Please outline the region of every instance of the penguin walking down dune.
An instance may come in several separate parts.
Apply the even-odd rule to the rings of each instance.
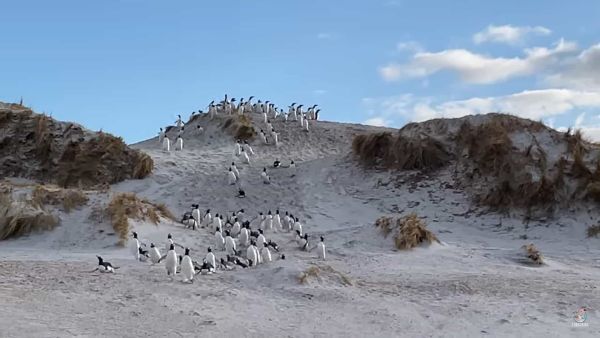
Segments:
[[[103,273],[112,273],[116,272],[114,270],[118,269],[120,267],[113,267],[111,263],[103,260],[104,259],[100,256],[97,256],[99,263],[98,261],[98,265],[99,267],[95,270],[94,271],[98,270]]]
[[[268,144],[268,139],[267,141],[266,135],[262,129],[261,128],[260,133],[261,139],[263,143],[264,144]]]
[[[241,229],[241,225],[239,221],[239,220],[236,219],[235,223],[233,225],[231,230],[231,234],[233,237],[237,237],[240,233]]]
[[[183,149],[183,139],[180,134],[178,137],[177,137],[175,150],[178,151],[184,150]]]
[[[154,244],[155,243],[151,243],[149,253],[150,259],[153,264],[155,264],[159,262],[161,258],[161,254],[159,250]]]
[[[172,235],[169,233],[167,237],[166,248],[167,251],[170,250],[171,246],[175,245],[174,244],[174,242],[172,238]]]
[[[237,178],[231,167],[230,166],[228,173],[228,184],[230,185],[234,185],[236,183],[237,179]]]
[[[320,239],[320,241],[317,246],[317,252],[318,256],[320,259],[325,260],[326,258],[326,249],[323,236],[321,236]]]
[[[217,229],[214,236],[215,238],[215,246],[217,250],[223,250],[225,246],[225,239],[224,239],[220,230],[221,229]]]
[[[211,248],[209,247],[207,250],[207,254],[205,258],[205,261],[212,265],[210,266],[216,267],[216,259],[214,254],[213,253]]]
[[[202,226],[209,226],[212,221],[212,218],[210,210],[211,209],[207,209],[207,210],[203,218],[203,221]]]
[[[275,214],[273,217],[273,228],[277,230],[283,230],[282,223],[281,225],[281,220],[279,212],[279,210],[277,209]]]
[[[304,119],[304,131],[308,132],[309,130],[309,124],[308,119]]]
[[[236,245],[234,240],[231,236],[231,232],[228,230],[226,230],[225,245],[225,247],[227,254],[235,255],[236,253]]]
[[[248,154],[245,150],[245,149],[242,148],[241,153],[241,155],[243,163],[250,164],[250,160]]]
[[[181,272],[183,276],[183,282],[188,282],[192,283],[195,273],[195,271],[193,263],[191,257],[189,256],[190,250],[191,249],[187,248],[186,247],[184,256],[181,262]]]
[[[300,235],[301,237],[303,233],[303,228],[301,223],[300,223],[298,218],[295,218],[293,225],[293,231],[299,231]]]
[[[236,179],[239,179],[240,178],[240,174],[238,169],[235,164],[235,162],[232,162],[231,164],[231,168],[236,177]]]
[[[140,244],[138,238],[138,236],[136,232],[133,232],[132,235],[133,239],[130,243],[130,250],[134,257],[136,261],[139,261],[140,259],[140,251],[139,253],[140,248]]]
[[[146,250],[144,249],[140,246],[138,250],[139,254],[139,261],[146,262],[150,256],[149,255],[149,250]]]
[[[238,156],[238,158],[241,154],[241,150],[242,148],[240,142],[239,144],[239,140],[236,140],[236,143],[234,148],[234,152],[235,156]]]
[[[170,147],[171,147],[169,138],[168,137],[164,137],[162,144],[162,149],[167,152],[170,152]]]
[[[254,152],[252,148],[248,143],[247,141],[244,141],[243,147],[246,153],[247,152],[249,154],[254,155]]]
[[[256,240],[256,243],[257,247],[262,247],[264,243],[267,243],[266,237],[264,236],[263,231],[262,229],[259,229],[259,234]]]
[[[275,147],[279,145],[278,140],[278,135],[273,128],[272,130],[271,128],[271,135],[273,139]]]
[[[269,210],[267,215],[266,218],[266,229],[270,230],[268,231],[273,231],[273,216],[270,210]]]
[[[268,247],[269,245],[269,244],[265,242],[261,251],[261,254],[262,260],[264,263],[268,263],[272,261],[272,258],[271,253]]]
[[[163,141],[165,137],[165,132],[164,134],[163,128],[160,128],[158,139],[160,145],[162,145]]]
[[[199,206],[198,204],[197,204],[193,206],[192,215],[193,218],[197,226],[198,225],[199,225],[201,221],[201,216]]]
[[[262,178],[264,184],[270,184],[270,176],[267,174],[266,169],[267,168],[263,168],[263,170],[261,174],[261,178]]]
[[[170,276],[175,276],[177,272],[178,258],[174,248],[174,244],[171,244],[168,253],[167,251],[165,266],[167,271],[167,275]]]
[[[304,234],[304,235],[299,241],[299,246],[301,250],[305,251],[308,249],[309,243],[308,238],[308,234]]]
[[[249,265],[252,266],[256,266],[258,263],[258,256],[254,246],[254,241],[251,241],[251,242],[246,251],[246,259],[249,261]]]
[[[220,232],[222,231],[222,216],[221,216],[218,214],[217,213],[213,219],[213,229],[214,229]]]

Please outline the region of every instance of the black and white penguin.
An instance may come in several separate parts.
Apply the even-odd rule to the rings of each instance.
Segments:
[[[209,209],[208,208],[205,214],[204,213],[203,222],[203,226],[209,226],[211,224],[212,220],[211,210]]]
[[[160,128],[158,139],[159,144],[162,145],[163,143],[164,137],[165,139],[165,134],[163,130],[163,128]]]
[[[224,239],[220,230],[220,228],[218,228],[215,232],[215,246],[217,250],[223,250],[225,247],[225,239]]]
[[[276,158],[276,159],[273,164],[274,169],[275,168],[277,168],[281,165],[281,161],[280,163],[279,159]]]
[[[240,187],[239,186],[238,191],[237,197],[240,198],[245,198],[246,196],[246,194],[244,190]]]
[[[100,272],[107,273],[112,273],[116,272],[113,270],[119,269],[119,267],[113,267],[111,263],[109,262],[104,261],[102,257],[101,256],[97,256],[98,260],[98,265],[100,266],[96,269],[100,271]]]
[[[277,230],[282,230],[283,228],[281,222],[280,214],[279,213],[279,209],[277,209],[275,214],[273,217],[273,228],[275,228]]]
[[[244,209],[240,209],[237,213],[237,215],[236,215],[239,222],[243,223],[244,221],[245,215],[245,211]]]
[[[151,243],[149,253],[151,262],[154,264],[158,263],[159,262],[161,258],[161,254],[159,250],[154,244],[155,243]]]
[[[308,234],[304,234],[304,235],[300,241],[299,240],[299,245],[300,249],[306,251],[308,249],[309,243],[308,238]]]
[[[256,249],[254,245],[255,244],[253,240],[248,247],[246,251],[246,257],[249,261],[250,262],[250,266],[256,266],[258,263],[258,254]]]
[[[249,244],[248,243],[250,235],[248,230],[245,226],[241,228],[239,238],[239,243],[241,246],[245,246]]]
[[[317,109],[315,112],[315,120],[318,120],[319,117],[319,113],[321,109]]]
[[[234,152],[235,156],[238,156],[238,158],[241,154],[241,150],[242,148],[239,140],[236,140],[236,143],[234,148]]]
[[[241,155],[243,163],[248,164],[250,164],[250,160],[248,154],[245,150],[245,149],[242,148]]]
[[[228,173],[228,184],[231,185],[237,184],[236,183],[237,179],[236,175],[233,171],[231,167],[230,166]]]
[[[167,237],[166,245],[166,249],[167,251],[170,250],[171,246],[175,245],[174,244],[174,242],[172,238],[172,235],[169,233]]]
[[[263,233],[263,230],[261,229],[259,229],[259,234],[257,238],[256,243],[257,247],[261,247],[262,248],[264,243],[268,242],[267,241]]]
[[[196,224],[200,224],[201,220],[201,215],[198,203],[193,206],[192,215],[193,219],[195,220]]]
[[[214,230],[222,231],[222,223],[220,215],[217,213],[213,219],[212,226]]]
[[[210,264],[214,267],[216,266],[216,260],[215,256],[212,252],[212,250],[210,247],[206,250],[208,251],[206,256],[204,260]]]
[[[135,232],[132,233],[133,240],[129,243],[131,253],[132,253],[136,261],[139,261],[140,259],[140,251],[139,253],[140,247],[140,243],[138,239],[138,234]]]
[[[179,135],[176,140],[176,145],[175,149],[176,151],[180,151],[183,150],[183,139],[181,135]]]
[[[225,242],[225,247],[227,254],[231,254],[233,255],[237,254],[235,241],[234,240],[231,236],[231,232],[228,230],[226,230],[225,233],[226,233]]]
[[[144,249],[141,247],[140,246],[138,250],[139,254],[139,260],[143,262],[147,261],[147,260],[149,257],[149,251]]]
[[[270,252],[268,243],[265,242],[261,251],[261,256],[262,260],[264,263],[268,263],[272,261],[271,253]]]
[[[171,147],[169,138],[165,136],[162,143],[162,149],[167,152],[170,152],[170,147]]]
[[[273,231],[273,216],[271,212],[271,210],[269,210],[267,215],[266,218],[266,229],[270,231]],[[275,230],[277,230],[276,228]]]
[[[176,275],[177,271],[178,262],[178,258],[176,253],[175,251],[174,244],[171,244],[167,253],[166,256],[165,266],[167,271],[167,275],[172,276]]]
[[[241,225],[239,221],[239,220],[236,219],[235,222],[232,227],[231,231],[231,235],[234,237],[236,237],[240,234],[241,230]]]
[[[261,177],[263,181],[264,184],[270,184],[270,176],[267,174],[266,169],[267,168],[263,168],[263,171],[261,173]]]
[[[189,256],[190,252],[190,249],[186,247],[184,256],[181,262],[181,272],[183,276],[183,282],[188,282],[192,283],[194,278],[195,272],[194,266],[191,257]]]
[[[320,242],[318,243],[317,248],[318,257],[323,260],[327,259],[326,258],[326,249],[323,236],[320,237]]]
[[[301,223],[300,223],[298,218],[295,218],[293,226],[293,230],[295,231],[299,231],[301,236],[302,236],[303,232],[303,228]]]
[[[237,265],[242,267],[243,268],[248,268],[248,264],[245,264],[247,263],[241,261],[239,258],[235,258],[234,264],[235,263]]]
[[[279,248],[277,243],[269,239],[267,244],[271,247],[277,252],[279,252]]]
[[[245,139],[243,146],[244,150],[249,154],[254,155],[254,152],[252,148]]]
[[[182,115],[178,115],[178,119],[175,122],[177,127],[181,129],[183,126],[183,122],[181,116]]]
[[[232,162],[231,167],[231,168],[235,175],[238,180],[240,178],[240,174],[238,169],[235,164],[235,162]]]

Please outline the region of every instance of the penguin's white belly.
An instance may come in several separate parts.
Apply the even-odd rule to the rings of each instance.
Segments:
[[[267,263],[272,261],[272,259],[271,254],[269,249],[265,247],[262,252],[262,258],[263,262]]]
[[[222,236],[221,235],[220,237],[218,232],[215,236],[215,245],[218,249],[222,249],[225,243],[224,244],[224,240]]]
[[[182,139],[178,139],[177,142],[176,146],[176,150],[182,150],[183,148],[183,141]]]
[[[235,254],[236,245],[233,239],[234,238],[228,237],[227,236],[225,244],[226,250],[228,254]]]
[[[161,257],[159,250],[155,247],[153,248],[151,248],[149,254],[150,252],[150,258],[153,264],[154,263],[158,263]]]
[[[195,273],[191,258],[189,256],[185,256],[182,260],[181,267],[181,273],[183,274],[184,278],[185,281],[189,281],[193,280]]]
[[[216,259],[214,255],[215,254],[209,253],[205,258],[208,263],[214,268],[216,268]]]
[[[108,266],[107,267],[101,266],[99,269],[100,272],[103,273],[114,273],[114,269],[112,267]]]
[[[246,229],[242,229],[240,233],[240,244],[243,245],[247,245],[248,241],[248,233]]]
[[[236,182],[236,176],[234,172],[230,171],[228,177],[228,184],[231,185],[235,184]]]
[[[325,246],[322,242],[318,244],[317,252],[318,251],[319,258],[324,260],[326,257],[326,250]]]
[[[197,223],[201,222],[200,221],[200,213],[199,209],[194,209],[192,213],[192,216]]]
[[[241,226],[240,226],[239,222],[235,222],[232,228],[231,233],[233,236],[237,236],[240,232],[240,230]]]
[[[249,164],[250,162],[249,158],[246,152],[244,152],[243,157],[244,163],[245,163]]]
[[[254,265],[258,264],[256,252],[253,246],[249,246],[251,247],[248,247],[246,253],[246,257],[247,259],[252,261],[252,265]]]
[[[139,241],[136,239],[134,239],[130,244],[130,250],[132,254],[136,260],[139,260]]]
[[[165,264],[167,272],[170,275],[175,275],[177,272],[178,259],[176,254],[174,250],[170,250],[167,254],[166,260]]]
[[[163,141],[163,150],[168,151],[166,152],[170,151],[170,142],[168,138],[165,138]]]

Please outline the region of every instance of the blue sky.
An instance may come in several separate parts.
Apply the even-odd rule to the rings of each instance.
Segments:
[[[400,127],[407,122],[445,116],[450,117],[490,111],[504,111],[545,121],[556,127],[579,126],[592,138],[600,138],[600,1],[430,1],[389,0],[341,1],[154,1],[148,0],[92,1],[2,1],[0,27],[0,101],[17,102],[22,96],[26,105],[59,119],[77,121],[92,129],[102,129],[124,137],[127,142],[135,142],[155,135],[159,127],[174,122],[178,113],[186,116],[225,94],[238,98],[253,95],[285,107],[293,101],[320,105],[325,120],[363,122]]]

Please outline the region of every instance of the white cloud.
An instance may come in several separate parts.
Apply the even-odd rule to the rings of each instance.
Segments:
[[[368,125],[380,127],[384,127],[389,125],[389,121],[385,120],[384,118],[378,117],[373,117],[375,118],[371,118],[364,121],[363,124]]]
[[[335,36],[331,33],[323,32],[319,33],[317,35],[318,40],[319,39],[331,39]]]
[[[495,42],[511,44],[517,44],[523,42],[527,35],[548,35],[551,33],[550,29],[540,26],[531,27],[527,26],[517,27],[519,26],[506,25],[498,26],[490,25],[482,31],[477,33],[473,36],[473,40],[477,45],[486,42]]]
[[[402,64],[392,63],[379,68],[379,73],[385,81],[393,81],[406,78],[422,78],[445,70],[457,73],[464,82],[475,84],[488,84],[503,81],[514,77],[530,75],[559,62],[561,56],[574,52],[577,48],[575,43],[561,40],[551,49],[543,47],[524,49],[525,57],[504,58],[500,57],[496,58],[474,53],[464,49],[454,49],[437,52],[422,52],[416,53],[408,64]]]
[[[581,52],[577,57],[567,61],[563,70],[548,77],[548,81],[551,85],[566,86],[583,90],[589,90],[591,89],[600,90],[600,44],[596,44]]]
[[[414,41],[406,41],[402,42],[399,42],[396,47],[398,51],[402,52],[406,51],[414,53],[422,52],[424,50],[422,46],[418,43]]]

